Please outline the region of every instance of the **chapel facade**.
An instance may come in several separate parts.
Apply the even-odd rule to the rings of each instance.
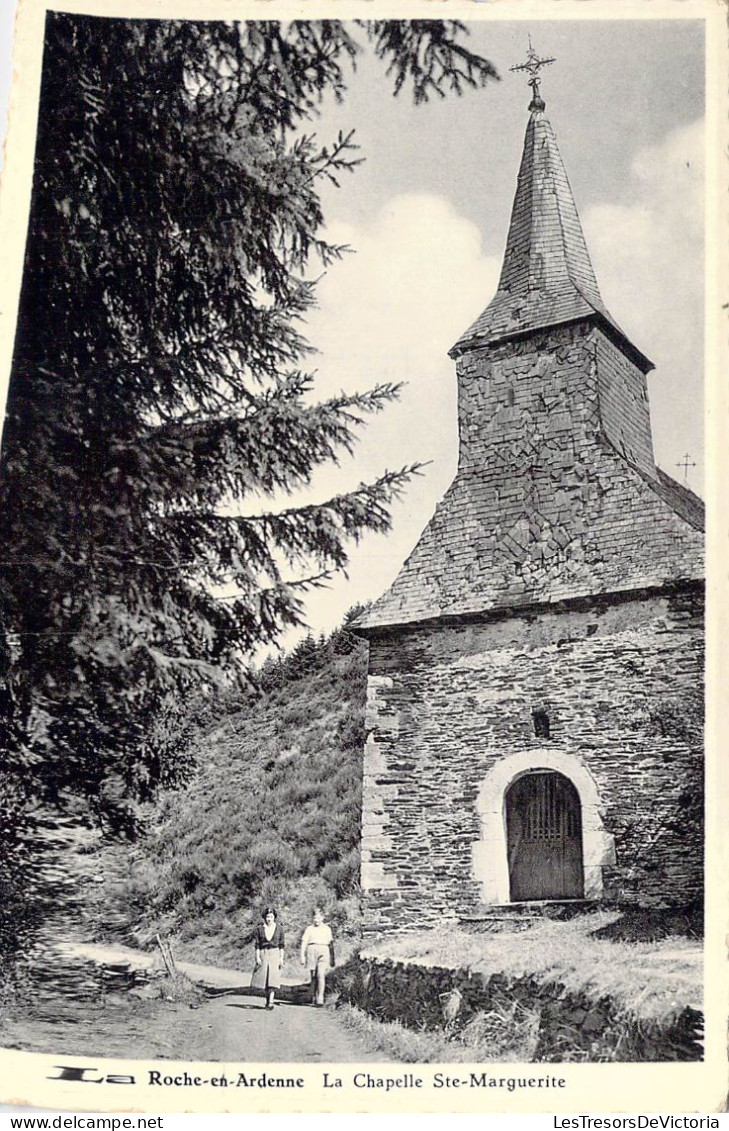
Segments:
[[[457,475],[394,583],[357,624],[370,646],[362,831],[363,923],[368,934],[425,927],[464,913],[510,904],[579,900],[686,906],[701,893],[703,846],[699,832],[703,770],[703,503],[654,464],[646,378],[653,365],[616,323],[602,301],[569,184],[537,81],[532,80],[533,97],[497,295],[453,347],[458,386],[459,460]]]

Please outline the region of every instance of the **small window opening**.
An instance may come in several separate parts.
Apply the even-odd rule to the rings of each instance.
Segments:
[[[550,721],[547,712],[543,710],[533,710],[532,715],[535,736],[542,738],[550,738]]]
[[[515,396],[514,389],[510,386],[507,390],[507,405],[510,407],[514,406],[515,402]]]

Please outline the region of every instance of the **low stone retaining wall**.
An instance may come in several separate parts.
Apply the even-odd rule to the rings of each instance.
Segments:
[[[516,1006],[533,1015],[535,1032],[532,1062],[558,1062],[570,1060],[661,1061],[694,1061],[702,1059],[703,1015],[690,1006],[664,1024],[624,1014],[610,997],[591,1001],[587,996],[571,994],[559,983],[542,983],[531,977],[512,978],[497,972],[489,976],[467,970],[428,966],[363,955],[350,961],[335,972],[330,984],[342,999],[382,1021],[397,1021],[412,1029],[440,1030],[455,1036],[479,1015],[491,1014],[507,1028]]]

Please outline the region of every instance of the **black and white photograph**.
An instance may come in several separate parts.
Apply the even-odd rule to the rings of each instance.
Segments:
[[[36,1082],[0,1095],[5,1104],[53,1096],[92,1110],[306,1110],[399,1101],[420,1110],[590,1110],[569,1072],[597,1066],[595,1110],[716,1110],[724,1092],[726,984],[709,973],[726,925],[726,894],[714,862],[726,849],[718,749],[705,724],[720,717],[717,598],[709,607],[710,669],[705,654],[705,505],[710,546],[724,405],[712,311],[720,290],[715,167],[723,103],[708,81],[716,63],[714,10],[641,4],[620,17],[544,2],[529,19],[516,4],[416,5],[420,19],[372,5],[288,7],[48,5],[28,0],[15,51],[36,47],[35,104],[10,105],[1,219],[9,265],[1,317],[0,590],[0,1061],[44,1066]],[[608,1104],[624,1066],[671,1066],[639,1107],[636,1075],[620,1108]]]

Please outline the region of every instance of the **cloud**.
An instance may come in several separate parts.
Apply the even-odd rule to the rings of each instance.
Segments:
[[[334,242],[347,244],[355,250],[332,268],[318,288],[320,310],[310,319],[309,338],[321,352],[317,385],[318,394],[353,388],[364,389],[380,381],[407,382],[399,407],[390,410],[369,431],[367,448],[377,449],[389,462],[437,457],[452,437],[440,438],[444,426],[455,422],[455,384],[448,349],[487,303],[497,283],[498,262],[482,253],[479,229],[457,213],[445,198],[425,194],[393,196],[368,225],[360,227],[342,223],[330,226],[326,236]],[[407,436],[400,426],[406,418],[410,422]],[[433,431],[434,419],[442,429]]]

